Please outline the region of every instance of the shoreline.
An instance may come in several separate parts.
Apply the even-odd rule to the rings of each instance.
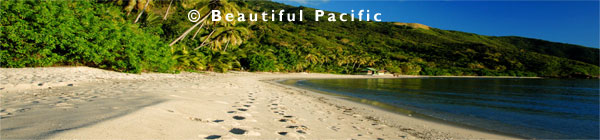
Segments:
[[[8,139],[38,139],[42,138],[57,139],[92,139],[103,138],[136,139],[281,139],[460,139],[522,139],[517,137],[487,133],[401,115],[374,107],[322,94],[268,82],[274,79],[312,78],[382,78],[378,76],[322,74],[314,73],[258,73],[240,72],[218,73],[195,73],[183,72],[179,74],[163,74],[155,73],[127,74],[87,67],[51,67],[47,68],[0,68],[2,81],[0,85],[2,133],[1,137]]]
[[[397,122],[418,121],[422,121],[434,124],[430,127],[434,128],[447,127],[454,129],[465,129],[463,131],[467,133],[482,133],[477,135],[496,135],[499,137],[508,137],[511,139],[529,139],[526,137],[485,129],[467,125],[447,121],[417,113],[407,109],[397,108],[403,111],[395,111],[390,109],[382,108],[378,106],[363,102],[373,102],[373,100],[364,99],[327,92],[314,89],[299,87],[282,83],[280,83],[286,80],[299,80],[297,79],[273,79],[268,81],[269,83],[274,84],[288,88],[292,88],[305,93],[312,94],[307,96],[323,97],[327,98],[323,102],[337,106],[350,106],[350,108],[360,108],[367,111],[358,111],[357,113],[367,114],[365,113],[370,112],[368,116],[372,117],[375,121],[384,123],[384,124],[397,127],[400,131],[407,130],[406,127],[416,127],[414,126],[400,126],[403,124],[394,124]],[[387,105],[387,104],[374,101],[379,105]],[[442,133],[448,133],[448,130],[441,130]],[[419,131],[432,131],[430,130],[416,130]],[[402,78],[414,78],[412,77],[399,77]],[[421,137],[420,138],[426,139],[429,137]],[[450,136],[454,138],[459,135]],[[422,77],[413,77],[417,79]],[[371,78],[363,78],[367,80]],[[468,139],[464,137],[460,139]],[[400,119],[396,118],[400,117]]]
[[[300,91],[312,92],[312,94],[320,94],[325,97],[330,99],[334,98],[336,99],[348,101],[355,104],[360,104],[359,106],[366,106],[365,108],[375,109],[379,111],[385,111],[396,114],[400,116],[411,117],[415,119],[421,120],[434,123],[438,123],[441,125],[446,125],[479,132],[483,133],[487,133],[495,135],[499,135],[509,137],[516,139],[532,139],[527,137],[526,137],[508,133],[481,128],[474,126],[453,122],[448,121],[433,117],[418,113],[409,109],[406,109],[398,107],[372,100],[353,97],[324,91],[321,91],[317,89],[313,89],[309,88],[290,85],[292,83],[283,83],[284,81],[305,80],[309,79],[274,79],[267,82],[290,88],[293,88]],[[436,77],[400,77],[403,78],[438,78]],[[472,77],[463,77],[466,78],[474,78]],[[375,116],[379,115],[376,112]],[[383,118],[381,117],[374,117],[377,118]],[[358,105],[350,105],[352,106],[356,106]],[[372,79],[370,78],[364,78],[367,79]],[[393,123],[389,125],[394,125]],[[382,106],[388,107],[386,108]]]

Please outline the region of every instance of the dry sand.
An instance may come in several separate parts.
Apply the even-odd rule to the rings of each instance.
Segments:
[[[276,83],[273,79],[304,78],[366,78],[368,76],[320,74],[284,74],[239,72],[219,73],[197,73],[165,74],[148,73],[140,74],[127,74],[85,67],[54,67],[50,68],[0,68],[0,92],[1,104],[0,113],[1,139],[187,139],[473,139],[477,138],[498,139],[515,139],[508,136],[483,132],[425,120],[401,114],[393,113],[333,96],[321,94]]]

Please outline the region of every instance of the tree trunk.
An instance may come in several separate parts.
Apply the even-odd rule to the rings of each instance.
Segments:
[[[197,26],[201,24],[199,23],[202,23],[209,15],[209,13],[207,13],[200,21],[193,26],[191,27],[187,30],[180,36],[175,40],[171,43],[168,45],[170,46],[174,45],[177,42],[182,39],[190,33],[188,32],[190,32]]]
[[[229,41],[227,41],[226,46],[224,49],[224,51],[226,51],[229,44]]]
[[[195,50],[199,49],[200,47],[204,46],[205,42],[209,39],[216,30],[213,30],[202,43],[202,44],[194,49]]]
[[[192,39],[196,39],[195,38],[199,32],[202,28],[205,23],[203,22],[196,32],[195,33],[192,38]]]
[[[138,23],[137,22],[140,18],[143,13],[147,7],[151,0],[147,0],[145,5],[143,9],[141,10],[140,14],[139,14],[134,22],[134,23]]]
[[[171,0],[168,8],[163,19],[164,20],[166,20],[170,9],[172,4],[173,0]]]

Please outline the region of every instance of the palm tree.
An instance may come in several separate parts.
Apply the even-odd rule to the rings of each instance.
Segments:
[[[204,6],[200,8],[199,12],[201,12],[205,13],[201,20],[188,29],[181,35],[169,44],[169,46],[172,46],[173,45],[184,38],[185,37],[194,29],[199,25],[201,25],[199,29],[201,29],[204,25],[206,23],[205,21],[209,16],[211,14],[209,14],[212,9],[213,8],[217,7],[216,4],[216,2],[211,2],[214,1],[219,1],[217,0],[211,0],[207,1],[184,1],[182,4],[183,7],[185,8],[185,7],[198,5],[199,4]]]
[[[159,26],[157,25],[161,24],[160,16],[156,15],[155,14],[151,12],[147,12],[147,15],[140,19],[140,27],[150,27]]]
[[[362,66],[360,65],[367,64],[370,58],[371,57],[366,56],[368,57],[362,57],[364,58],[359,57],[357,61],[359,65],[358,66],[357,68],[360,68]]]
[[[206,20],[203,22],[206,22],[201,24],[201,25],[197,30],[192,37],[192,39],[195,39],[198,33],[203,29],[206,29],[202,27],[205,27],[203,26],[211,23],[211,21]]]
[[[235,4],[236,3],[231,3],[226,0],[202,0],[204,1],[200,1],[196,4],[205,5],[198,10],[201,13],[205,13],[203,18],[202,18],[194,25],[187,30],[181,35],[169,44],[171,46],[173,45],[184,38],[194,29],[199,25],[201,24],[200,29],[208,22],[203,22],[209,17],[211,10],[220,10],[223,14],[227,13],[231,13],[235,14],[239,13],[238,8]],[[221,20],[221,22],[211,22],[213,27],[217,24],[222,24],[220,25],[228,26],[228,24],[233,24],[236,22],[228,22],[224,20]],[[207,37],[210,38],[210,36]]]
[[[305,57],[305,59],[309,62],[310,62],[311,65],[319,62],[319,60],[316,55],[312,54],[313,53],[308,53]]]
[[[216,35],[227,35],[232,29],[228,27],[231,26],[235,26],[237,25],[235,20],[231,22],[229,22],[225,20],[223,20],[216,22],[210,21],[206,22],[213,27],[212,32],[206,37],[205,38],[201,45],[194,49],[197,49],[201,47],[206,44],[206,40],[207,42],[209,38],[214,40],[209,43],[213,45],[213,49],[217,48],[217,49],[221,48],[221,46],[224,42],[228,44],[229,44],[230,39],[238,39],[236,38],[225,37],[221,36],[220,40],[215,40],[213,39],[218,39],[212,37],[215,32],[218,31]],[[221,17],[223,17],[225,13],[232,13],[236,14],[239,13],[238,9],[240,8],[235,5],[235,3],[231,3],[226,1],[220,1],[216,0],[218,1],[211,1],[222,13]],[[199,28],[196,32],[192,38],[195,38],[196,34],[203,28]],[[234,30],[242,30],[239,28],[235,29],[233,29]],[[234,42],[238,45],[242,43],[237,44],[238,41]],[[247,33],[247,29],[243,29],[246,31]],[[222,34],[223,32],[227,34]],[[227,29],[222,29],[225,28]],[[244,32],[243,30],[242,33]]]
[[[190,52],[185,49],[188,47],[182,46],[179,50],[173,51],[173,59],[177,60],[177,65],[178,69],[184,70],[189,68],[193,68],[195,70],[204,70],[206,65],[206,57],[203,53],[195,51]]]
[[[341,66],[345,64],[347,62],[346,58],[348,57],[340,57],[337,59],[335,59],[336,63],[334,63],[338,66]]]
[[[372,66],[376,64],[379,59],[380,58],[374,57],[376,56],[371,56],[369,60],[368,60],[366,64],[369,66]]]
[[[218,50],[221,49],[223,44],[225,44],[225,48],[222,50],[225,51],[229,45],[238,46],[242,44],[245,39],[250,33],[250,31],[244,25],[240,24],[236,24],[235,26],[222,26],[218,27],[212,31],[209,35],[205,37],[205,41],[207,39],[213,39],[210,43],[214,50]],[[204,45],[205,44],[200,44],[202,45],[194,49],[198,49]]]
[[[237,57],[233,55],[230,55],[226,52],[217,51],[213,51],[209,50],[208,53],[210,54],[208,64],[208,69],[212,71],[222,72],[226,72],[226,71],[235,67],[239,67],[240,65],[239,61],[237,61]]]
[[[329,57],[325,56],[323,57],[321,57],[320,61],[321,63],[319,65],[320,68],[322,68],[322,66],[324,63],[328,63],[329,61]]]

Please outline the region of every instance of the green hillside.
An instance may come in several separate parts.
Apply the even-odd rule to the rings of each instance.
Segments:
[[[221,1],[211,8],[232,8],[244,13],[259,12],[275,9],[284,9],[288,12],[304,10],[304,22],[252,22],[220,23],[206,22],[206,26],[193,37],[197,30],[193,30],[185,38],[171,46],[168,45],[194,24],[187,19],[187,12],[194,8],[211,7],[209,1],[175,1],[166,20],[163,19],[170,1],[158,1],[150,4],[138,23],[133,23],[143,6],[139,3],[132,7],[128,1],[79,1],[75,2],[51,1],[38,2],[26,1],[10,1],[0,3],[1,26],[0,51],[2,67],[19,67],[73,65],[84,65],[128,72],[154,71],[165,72],[210,70],[215,71],[239,70],[285,72],[315,72],[353,74],[367,67],[388,70],[395,73],[414,75],[469,75],[514,76],[571,77],[597,77],[599,73],[599,49],[520,37],[503,37],[485,36],[464,32],[443,30],[435,28],[425,29],[385,22],[322,22],[309,21],[314,17],[314,8],[295,7],[268,1]]]

